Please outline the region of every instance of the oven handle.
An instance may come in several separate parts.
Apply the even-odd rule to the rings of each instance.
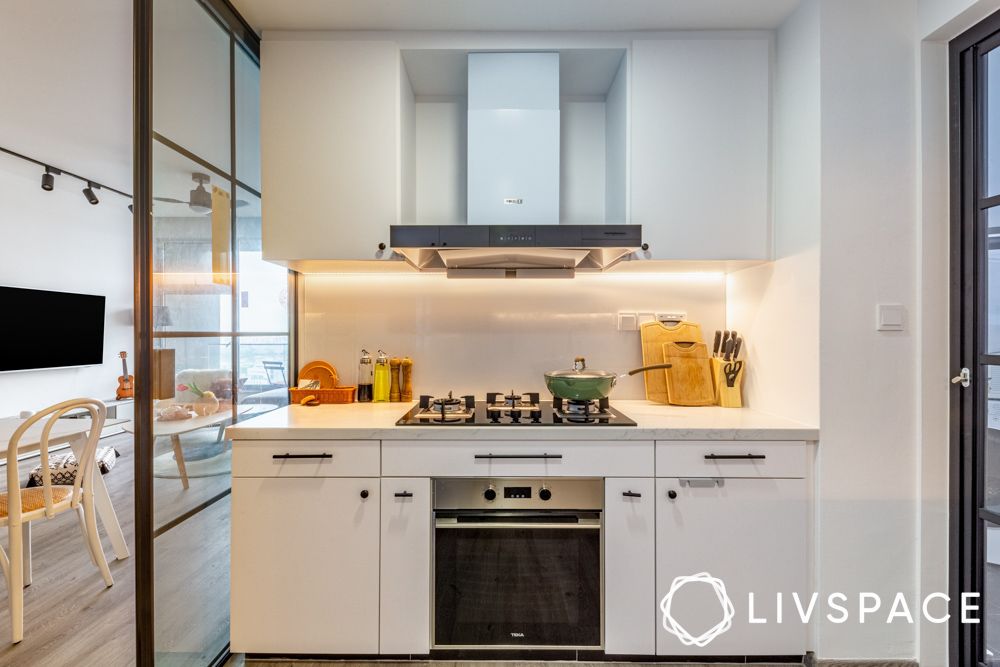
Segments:
[[[484,522],[480,523],[468,522],[458,522],[453,519],[439,519],[435,519],[435,528],[448,529],[557,529],[586,530],[599,530],[601,526],[600,519],[582,519],[577,523],[557,523],[509,522]]]

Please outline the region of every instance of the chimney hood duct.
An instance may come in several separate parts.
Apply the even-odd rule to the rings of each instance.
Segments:
[[[420,270],[447,270],[450,276],[501,270],[520,270],[535,276],[550,271],[563,277],[578,269],[603,270],[642,246],[640,225],[560,225],[560,165],[559,53],[512,53],[472,53],[468,54],[467,225],[391,225],[390,246]]]
[[[467,211],[469,224],[550,224],[559,222],[560,136],[559,83],[559,53],[470,53],[468,57]]]

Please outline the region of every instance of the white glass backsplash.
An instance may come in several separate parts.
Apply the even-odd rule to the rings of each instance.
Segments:
[[[380,347],[390,355],[414,358],[414,394],[469,393],[483,394],[489,391],[540,391],[545,397],[544,371],[571,367],[575,356],[583,355],[591,368],[620,372],[642,365],[638,331],[619,332],[618,312],[685,311],[690,319],[701,324],[706,339],[725,325],[725,276],[720,273],[676,274],[615,274],[579,275],[574,280],[448,280],[442,275],[329,274],[304,276],[300,324],[300,364],[322,358],[337,367],[343,384],[354,384],[361,347],[375,354]],[[644,398],[641,376],[622,379],[612,395],[620,399]]]

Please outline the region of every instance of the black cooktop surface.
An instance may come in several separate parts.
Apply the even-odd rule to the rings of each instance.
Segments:
[[[637,423],[610,405],[607,400],[590,402],[548,401],[539,400],[533,394],[511,400],[512,396],[506,396],[490,394],[487,401],[477,400],[471,396],[435,400],[427,396],[422,396],[419,404],[407,412],[396,422],[396,426],[567,426],[571,427],[602,426],[618,426],[635,427]]]

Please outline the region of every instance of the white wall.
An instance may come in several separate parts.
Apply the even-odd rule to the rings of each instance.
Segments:
[[[131,191],[131,3],[127,0],[97,0],[85,3],[62,0],[40,3],[29,0],[9,0],[3,4],[3,19],[0,23],[0,75],[5,103],[0,118],[0,145],[95,179],[127,192]],[[121,369],[116,357],[119,350],[131,351],[132,260],[131,245],[131,219],[126,200],[108,192],[98,192],[102,204],[90,207],[81,193],[82,182],[58,176],[54,192],[40,190],[41,169],[0,154],[0,284],[107,295],[105,365],[91,368],[0,374],[0,417],[81,395],[112,398]],[[72,344],[72,322],[67,323],[66,342]],[[9,312],[4,325],[12,326]],[[31,326],[15,319],[16,326]]]
[[[856,599],[858,591],[873,591],[890,601],[897,591],[916,593],[918,487],[917,404],[915,398],[918,359],[913,317],[916,301],[916,94],[917,18],[914,0],[824,0],[821,7],[821,96],[822,100],[821,165],[820,385],[822,441],[818,450],[818,581],[821,594],[839,590]],[[835,624],[822,619],[819,629],[818,655],[823,658],[914,658],[917,652],[915,627],[902,623]],[[875,304],[901,303],[909,310],[910,324],[903,333],[878,333],[875,329]]]
[[[466,130],[467,106],[463,98],[458,100],[429,102],[420,101],[415,104],[415,123],[416,165],[415,172],[416,224],[465,224],[467,217],[466,192]]]
[[[618,71],[606,97],[605,122],[605,146],[606,150],[605,165],[606,174],[605,221],[609,224],[624,224],[628,219],[627,203],[628,199],[628,124],[627,120],[628,108],[628,67],[629,61],[627,55],[622,58]]]
[[[617,332],[617,312],[683,309],[691,320],[701,323],[706,337],[725,323],[725,282],[723,274],[655,274],[613,273],[604,275],[579,275],[573,280],[449,280],[440,274],[365,275],[305,275],[300,326],[300,362],[324,358],[337,368],[346,384],[356,382],[357,361],[363,347],[374,354],[380,347],[392,355],[413,357],[415,393],[439,394],[446,392],[545,391],[543,372],[572,366],[574,356],[584,355],[592,368],[622,372],[641,365],[641,349],[638,332]],[[641,376],[621,380],[613,395],[619,399],[644,397]]]
[[[746,341],[747,365],[745,384],[749,407],[811,424],[819,424],[819,342],[820,138],[820,13],[818,1],[807,0],[791,15],[776,34],[773,98],[773,216],[774,262],[732,273],[728,281],[728,326],[743,333]]]
[[[605,162],[606,158],[605,137],[605,101],[572,101],[562,100],[560,106],[560,221],[565,224],[601,224],[605,222]]]

